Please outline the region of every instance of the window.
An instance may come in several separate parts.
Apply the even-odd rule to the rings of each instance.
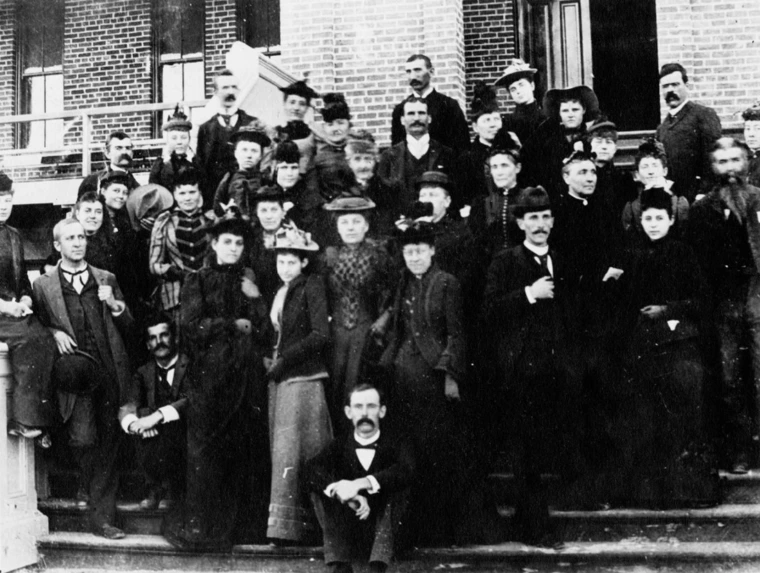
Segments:
[[[238,0],[238,11],[239,33],[240,40],[254,48],[260,48],[266,56],[280,56],[280,0]]]
[[[205,99],[205,79],[203,45],[205,10],[204,0],[155,0],[155,31],[156,35],[158,72],[157,77],[157,94],[159,102],[176,102]]]
[[[64,0],[24,0],[19,3],[19,66],[20,70],[19,99],[21,113],[38,114],[63,111],[63,80]],[[64,120],[49,120],[29,122],[20,126],[18,146],[26,148],[63,147]]]

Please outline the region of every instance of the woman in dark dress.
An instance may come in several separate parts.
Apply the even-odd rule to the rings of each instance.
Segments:
[[[213,257],[203,268],[187,275],[182,291],[181,322],[185,352],[192,360],[187,373],[187,490],[184,502],[167,520],[165,536],[176,547],[199,550],[224,550],[239,542],[262,541],[265,521],[269,473],[266,431],[266,410],[261,362],[260,331],[266,318],[266,310],[258,288],[252,280],[253,273],[241,264],[250,229],[247,223],[236,219],[222,219],[211,229]]]
[[[672,196],[660,187],[643,191],[641,195],[641,222],[649,242],[634,256],[628,279],[627,315],[630,335],[628,350],[626,395],[620,397],[626,409],[616,427],[625,460],[621,468],[625,473],[623,503],[662,509],[676,507],[700,507],[717,503],[718,489],[717,467],[706,426],[705,371],[700,344],[700,328],[706,286],[693,253],[688,246],[670,237],[669,232],[674,222]]]

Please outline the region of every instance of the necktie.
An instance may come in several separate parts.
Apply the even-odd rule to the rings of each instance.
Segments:
[[[541,255],[536,255],[536,259],[537,258],[540,265],[545,274],[545,276],[551,276],[551,274],[548,267],[548,252],[547,254]]]
[[[221,117],[223,121],[226,128],[230,128],[231,126],[231,115],[220,114],[219,117]]]
[[[359,449],[376,450],[377,448],[377,441],[374,442],[369,444],[362,444],[355,440],[355,449]]]
[[[63,271],[65,277],[78,293],[80,294],[86,283],[86,279],[89,277],[84,274],[89,270],[86,268],[76,272]]]
[[[175,364],[166,368],[161,367],[157,367],[158,372],[160,381],[165,384],[169,385],[168,379],[168,375],[169,371],[173,371],[175,368]]]

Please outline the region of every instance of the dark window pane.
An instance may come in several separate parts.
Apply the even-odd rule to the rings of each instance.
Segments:
[[[44,40],[45,45],[43,63],[46,68],[54,66],[62,66],[64,37],[64,0],[47,0],[44,11],[46,17]]]
[[[159,0],[158,4],[159,32],[159,47],[161,56],[171,55],[177,57],[182,56],[182,16],[183,2],[180,0]]]
[[[199,54],[203,52],[204,16],[204,0],[193,0],[187,3],[183,15],[183,55],[194,54]]]
[[[244,42],[253,47],[267,47],[280,44],[280,5],[279,0],[240,0],[241,14],[243,28]]]

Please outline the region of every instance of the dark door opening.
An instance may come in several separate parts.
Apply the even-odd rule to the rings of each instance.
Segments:
[[[622,130],[635,130],[654,129],[660,122],[656,12],[656,0],[590,0],[590,9],[594,89],[599,99],[601,110]]]

